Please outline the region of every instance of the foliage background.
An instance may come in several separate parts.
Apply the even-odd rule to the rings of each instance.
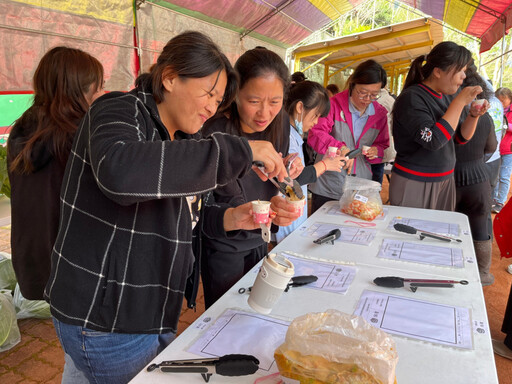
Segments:
[[[370,0],[364,2],[349,13],[345,14],[322,30],[318,31],[294,47],[290,51],[298,46],[309,44],[328,39],[355,34],[369,30],[428,16],[420,11],[393,0]],[[492,49],[480,56],[479,51],[479,40],[456,30],[448,26],[444,26],[444,40],[453,41],[468,48],[472,53],[482,76],[491,80],[496,90],[500,85],[500,80],[503,87],[512,88],[512,58],[510,52],[505,54],[503,60],[503,79],[500,78],[501,59],[492,60],[501,55],[502,40],[495,44]],[[324,70],[324,65],[317,65],[306,70],[305,74],[309,79],[323,84]],[[348,71],[344,73],[335,75],[332,81],[342,88],[350,74]],[[512,50],[512,40],[510,35],[505,35],[505,52]],[[301,63],[301,69],[307,68],[308,63]]]

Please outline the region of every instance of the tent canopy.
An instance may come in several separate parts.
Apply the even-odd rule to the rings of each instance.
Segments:
[[[296,44],[315,31],[320,29],[334,20],[361,4],[365,0],[204,0],[200,1],[186,0],[155,0],[151,2],[172,6],[175,10],[198,17],[211,22],[229,26],[243,34],[250,33],[260,35],[279,43],[289,46]],[[504,34],[504,27],[508,30],[512,25],[512,0],[401,0],[400,2],[420,10],[424,13],[444,22],[456,29],[478,38],[482,41],[481,52],[485,52],[493,46]]]

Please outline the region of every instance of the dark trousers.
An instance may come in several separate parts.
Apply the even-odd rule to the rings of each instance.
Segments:
[[[312,214],[321,207],[327,202],[331,201],[335,201],[338,200],[313,193],[312,194],[312,198],[311,203],[312,201],[311,208],[311,214]]]
[[[211,306],[267,254],[267,245],[265,242],[263,245],[251,250],[239,252],[231,252],[219,251],[205,246],[202,251],[201,272],[205,303],[206,310]]]
[[[501,163],[501,158],[494,161],[489,163],[485,163],[488,172],[490,185],[491,188],[490,193],[491,194],[490,199],[490,204],[492,204],[492,194],[497,184],[498,180]],[[488,219],[487,217],[488,225],[488,230],[490,238],[493,239],[493,232],[491,211],[489,208]]]
[[[379,182],[381,185],[383,181],[384,169],[384,163],[379,163],[377,164],[371,164],[372,176],[372,180],[375,181]]]
[[[501,331],[507,335],[504,341],[505,345],[510,349],[512,349],[512,286],[508,297],[508,301],[505,313],[505,315],[502,327]]]
[[[478,241],[485,241],[489,239],[488,224],[488,217],[490,210],[491,190],[489,180],[481,183],[456,188],[456,200],[455,211],[465,214],[467,214],[472,234],[473,240]]]

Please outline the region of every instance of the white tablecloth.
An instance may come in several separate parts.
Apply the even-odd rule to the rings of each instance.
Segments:
[[[303,236],[304,229],[317,222],[355,225],[344,221],[363,222],[347,215],[326,214],[330,208],[337,206],[337,201],[325,205],[275,248],[272,252],[290,251],[320,259],[341,261],[358,267],[356,276],[346,295],[323,292],[303,287],[291,289],[281,297],[270,315],[291,320],[296,317],[311,312],[322,312],[328,309],[336,309],[352,315],[363,290],[368,289],[443,304],[470,308],[472,320],[483,325],[484,333],[473,331],[473,350],[465,350],[392,335],[396,343],[399,359],[396,372],[398,384],[466,383],[487,384],[498,383],[483,293],[481,286],[467,216],[458,213],[387,206],[388,212],[384,220],[374,220],[378,233],[369,246],[342,243],[315,245],[312,238]],[[461,248],[465,259],[465,267],[460,269],[376,258],[383,238],[397,239],[424,244]],[[238,288],[252,286],[256,275],[253,270],[246,275],[217,302],[203,314],[152,362],[156,363],[167,360],[199,358],[186,350],[202,331],[197,328],[206,318],[214,320],[227,308],[237,308],[245,311],[254,312],[247,304],[247,295],[238,294]],[[440,222],[459,224],[461,243],[454,242],[448,243],[426,238],[422,241],[415,235],[410,235],[387,229],[388,222],[395,217],[412,218]],[[375,286],[372,280],[380,276],[398,276],[412,278],[422,278],[468,280],[470,285],[465,286],[457,285],[453,288],[420,288],[414,293],[404,288],[388,289]],[[143,370],[130,383],[205,383],[200,374],[186,373],[163,373],[158,370],[149,373]],[[252,383],[260,376],[256,374],[251,376],[231,377],[213,375],[209,383]]]

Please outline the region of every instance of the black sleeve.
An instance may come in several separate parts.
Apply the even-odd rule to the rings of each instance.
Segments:
[[[301,185],[304,185],[313,183],[317,181],[317,175],[315,167],[312,165],[308,166],[306,166],[303,170],[303,172],[296,178],[297,182]]]
[[[89,157],[94,176],[100,189],[106,196],[122,205],[162,198],[201,194],[241,177],[251,169],[252,161],[252,152],[246,139],[221,133],[213,134],[211,138],[198,140],[153,140],[149,138],[153,131],[153,126],[141,117],[144,106],[135,96],[126,93],[126,97],[120,97],[94,105],[84,119],[80,128],[86,135],[81,135],[87,142],[81,145],[85,152],[79,155]]]

